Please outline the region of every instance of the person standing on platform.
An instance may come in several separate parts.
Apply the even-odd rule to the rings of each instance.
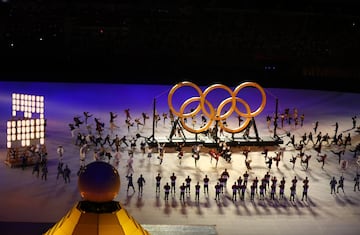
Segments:
[[[59,161],[58,163],[57,170],[57,178],[58,180],[61,174],[62,178],[64,178],[63,164],[64,163]],[[80,166],[82,166],[81,164]]]
[[[204,194],[210,195],[209,194],[209,182],[210,180],[206,174],[203,180],[203,186]]]
[[[343,156],[345,152],[345,149],[341,150],[337,152],[335,152],[335,151],[331,149],[330,151],[336,155],[338,156],[338,163],[340,164],[342,158],[342,154]]]
[[[259,187],[259,198],[260,200],[264,200],[266,191],[266,184],[262,183],[261,183]]]
[[[281,182],[279,186],[280,190],[279,188],[279,199],[284,199],[284,194],[285,186],[285,182],[283,183]]]
[[[235,181],[231,188],[232,188],[232,201],[236,201],[237,200],[238,186],[236,181]]]
[[[201,185],[200,187],[199,180],[195,186],[195,199],[198,203],[199,201],[200,189]]]
[[[352,125],[353,123],[352,128],[353,129],[357,128],[356,127],[356,120],[357,116],[356,115],[352,117]]]
[[[186,202],[185,201],[185,196],[186,186],[184,182],[180,187],[180,201]]]
[[[314,128],[313,128],[315,135],[317,132],[317,130],[319,125],[319,121],[316,121],[314,125]]]
[[[113,144],[114,145],[115,143],[116,151],[117,152],[119,152],[121,143],[121,141],[118,135],[119,134],[116,134],[114,140],[113,138],[111,145],[110,143],[111,148]]]
[[[256,186],[255,187],[255,192],[257,195],[258,191],[258,188],[257,190],[258,186],[259,180],[257,176],[253,179],[253,181],[252,185]]]
[[[174,172],[173,173],[170,177],[171,187],[171,193],[174,193],[175,195],[176,187],[176,180],[177,178]]]
[[[127,168],[127,175],[134,173],[133,164],[133,156],[130,156],[128,160],[127,161],[127,166],[126,164]]]
[[[64,149],[62,145],[59,145],[57,149],[57,153],[59,157],[59,161],[62,162],[63,160]]]
[[[190,194],[191,180],[192,180],[189,175],[188,175],[186,179],[185,178],[186,186],[186,190],[185,188],[186,192],[186,193]]]
[[[243,173],[243,184],[247,186],[247,182],[248,182],[249,175],[248,171],[245,171],[244,175]]]
[[[296,190],[296,186],[294,185],[293,184],[290,188],[290,201],[295,201]]]
[[[276,188],[276,184],[272,184],[270,188],[270,198],[271,200],[275,200]]]
[[[88,123],[88,119],[94,115],[90,114],[90,112],[86,111],[83,112],[85,119],[85,121],[84,119],[86,126]]]
[[[143,187],[146,182],[142,174],[141,174],[137,181],[138,187],[139,195],[142,195],[143,191]]]
[[[309,188],[309,180],[307,176],[303,181],[303,193],[301,199],[301,201],[304,201],[304,198],[306,202],[307,200],[307,195]]]
[[[128,108],[124,110],[125,114],[126,121],[127,120],[131,120],[132,118],[130,114],[130,109]]]
[[[194,145],[192,148],[192,156],[194,159],[195,163],[195,167],[197,167],[197,162],[200,158],[200,147],[201,149],[200,145]]]
[[[128,181],[127,190],[128,193],[130,186],[133,190],[133,192],[135,192],[135,188],[133,184],[133,175],[131,174],[129,175],[126,176],[126,177]]]
[[[215,184],[215,199],[216,201],[220,201],[220,199],[221,187],[220,182],[217,182],[216,186]]]
[[[266,185],[269,190],[270,186],[271,176],[269,171],[267,171],[265,175],[264,176],[264,177],[266,181]]]
[[[312,132],[309,132],[308,136],[307,137],[307,141],[306,145],[310,142],[312,142],[313,146],[314,144],[313,136]]]
[[[65,183],[70,183],[70,179],[71,171],[67,164],[66,164],[64,169],[63,171],[64,179]]]
[[[179,165],[181,165],[182,159],[184,154],[183,147],[184,145],[185,147],[185,143],[176,143],[177,147],[176,145],[176,151],[178,152],[177,156],[179,160]]]
[[[168,199],[171,187],[168,182],[164,185],[164,191],[165,195],[164,200],[168,201]]]
[[[151,146],[147,146],[147,156],[149,160],[149,162],[152,157],[152,147]]]
[[[359,192],[360,190],[360,175],[358,172],[354,178],[354,183],[355,181],[354,186],[354,193],[356,190],[356,188]]]
[[[301,159],[301,163],[304,164],[305,170],[307,170],[309,165],[309,161],[312,156],[310,155],[306,155],[305,153],[305,159]]]
[[[265,162],[268,166],[269,171],[270,170],[272,166],[273,157],[272,159],[272,157],[268,157],[267,161]]]
[[[344,194],[344,180],[345,180],[343,176],[344,175],[341,175],[339,180],[338,183],[337,189],[337,193],[339,193],[339,189],[343,189],[342,190]]]
[[[293,170],[295,168],[295,164],[297,159],[297,156],[292,156],[292,159],[291,157],[290,161],[293,165],[292,168]]]
[[[280,150],[279,152],[275,152],[276,156],[272,159],[275,161],[277,169],[278,167],[279,169],[279,162],[281,161],[281,157],[282,153]]]
[[[294,176],[294,177],[291,182],[292,182],[292,185],[294,185],[296,189],[296,186],[298,181],[296,176]]]
[[[158,174],[155,178],[156,182],[156,192],[157,196],[159,192],[160,194],[160,188],[161,178],[162,178],[159,172]],[[169,189],[170,191],[170,188]]]
[[[42,172],[41,179],[47,181],[48,169],[46,164],[42,166],[41,170]]]
[[[224,180],[224,186],[226,187],[227,180],[230,178],[230,175],[226,168],[225,168],[223,172],[221,174],[221,178],[225,179]]]
[[[253,183],[250,187],[250,200],[253,201],[254,201],[255,193],[255,192],[257,188],[257,186]]]
[[[337,180],[336,181],[335,176],[330,180],[331,194],[335,193],[334,194],[336,193],[335,188],[336,190]]]
[[[161,165],[163,162],[164,157],[165,149],[164,150],[165,143],[161,144],[159,144],[159,148],[158,152],[159,150],[159,155],[158,157],[160,161],[159,164]]]
[[[32,173],[34,176],[34,172],[36,174],[37,178],[39,178],[40,172],[40,161],[38,160],[36,160],[35,164],[34,164]]]
[[[322,163],[321,169],[322,168],[323,169],[325,164],[325,160],[327,156],[327,154],[322,154],[324,155],[318,155],[319,158],[317,158],[317,161]]]
[[[238,185],[239,188],[241,193],[240,196],[241,194],[240,198],[241,200],[245,200],[245,194],[247,186],[248,185],[243,184],[242,185]]]
[[[110,122],[109,120],[110,126],[110,130],[112,134],[114,130],[119,128],[120,127],[115,124],[115,119],[116,119],[118,115],[113,112],[110,112]]]

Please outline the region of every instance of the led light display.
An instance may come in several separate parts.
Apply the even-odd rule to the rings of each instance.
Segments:
[[[29,146],[34,144],[38,144],[43,145],[45,141],[45,129],[44,106],[44,97],[34,95],[13,93],[12,96],[12,119],[7,121],[7,148],[16,147],[20,147]]]

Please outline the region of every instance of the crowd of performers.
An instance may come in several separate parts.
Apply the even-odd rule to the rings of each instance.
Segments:
[[[264,147],[261,153],[264,157],[264,162],[269,171],[270,171],[274,164],[278,169],[280,161],[284,159],[284,152],[291,152],[292,156],[289,160],[292,164],[293,170],[298,161],[305,171],[309,168],[309,163],[312,158],[312,154],[311,150],[315,150],[318,154],[314,158],[321,164],[321,168],[324,169],[327,157],[330,152],[338,158],[339,163],[345,169],[349,161],[342,160],[345,150],[353,152],[355,158],[360,152],[360,144],[352,147],[350,131],[359,129],[356,125],[356,116],[352,117],[352,128],[349,129],[347,135],[344,135],[345,132],[338,132],[339,124],[334,122],[335,133],[332,137],[327,133],[323,134],[319,129],[319,122],[314,122],[313,131],[301,135],[299,141],[296,140],[296,133],[291,133],[292,130],[300,131],[305,119],[304,114],[298,116],[296,108],[290,115],[290,109],[286,109],[280,115],[272,117],[269,114],[266,118],[267,126],[269,130],[273,127],[282,130],[287,129],[286,134],[280,137],[284,140],[289,139],[283,146],[279,146],[276,150],[269,151],[268,147]],[[127,175],[134,174],[134,170],[132,166],[134,153],[138,149],[150,159],[156,151],[159,164],[163,162],[166,144],[149,145],[149,137],[140,136],[139,132],[139,128],[144,125],[149,118],[148,114],[142,113],[142,117],[132,119],[129,108],[125,111],[125,122],[128,133],[120,137],[117,130],[121,127],[114,123],[118,115],[110,111],[109,131],[105,131],[107,125],[98,118],[94,118],[95,126],[95,135],[89,120],[91,114],[84,112],[84,121],[79,117],[74,117],[74,123],[69,124],[70,129],[76,145],[80,146],[80,169],[85,166],[86,155],[90,149],[94,149],[94,159],[109,161],[114,158],[115,165],[119,160],[120,152],[127,151],[129,156],[127,163],[128,169]],[[210,133],[217,143],[217,148],[212,148],[206,152],[210,158],[210,161],[215,160],[217,168],[220,157],[227,163],[232,163],[232,151],[230,146],[225,141],[221,141],[217,134],[223,135],[219,129],[219,132],[215,134],[211,131],[202,134],[207,135]],[[170,135],[180,137],[184,134],[177,120],[171,114],[162,113],[164,127],[169,116],[171,130]],[[248,156],[252,153],[250,148],[246,148],[240,152],[244,157],[244,163],[248,171],[252,170],[252,158]],[[195,168],[201,155],[202,144],[194,144],[191,149],[191,157],[195,160]],[[175,147],[180,166],[184,157],[184,152],[185,140],[182,142],[177,142]],[[74,134],[76,130],[80,130],[80,125],[85,125],[88,132],[85,134],[78,131],[76,135]],[[155,115],[156,127],[161,119],[161,115]],[[218,185],[223,185],[225,180],[221,176],[218,180]],[[241,191],[244,185],[236,184],[237,192]],[[249,127],[245,131],[249,136]],[[322,151],[325,145],[327,151]],[[268,185],[269,191],[273,188]],[[354,179],[356,184],[355,179],[359,179],[358,175]],[[203,123],[207,120],[202,118]],[[261,195],[261,190],[267,190],[259,188]],[[239,125],[242,123],[239,118]],[[282,184],[278,185],[281,189]],[[307,192],[307,186],[304,190]],[[280,124],[276,123],[280,120]],[[257,191],[257,187],[253,189]]]

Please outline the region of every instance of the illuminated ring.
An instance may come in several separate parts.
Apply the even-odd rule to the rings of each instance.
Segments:
[[[195,84],[191,82],[181,82],[177,84],[170,90],[168,97],[168,103],[169,107],[173,114],[177,115],[179,117],[188,117],[193,116],[194,112],[195,114],[197,113],[201,110],[201,106],[199,102],[199,104],[192,112],[188,113],[177,112],[174,108],[172,103],[172,99],[173,95],[177,89],[178,89],[185,86],[189,86],[193,88],[198,92],[200,98],[201,97],[203,96],[202,90]]]
[[[190,132],[195,133],[201,133],[209,129],[211,125],[213,120],[210,119],[205,126],[198,129],[194,129],[188,126],[185,122],[185,118],[188,118],[184,116],[181,116],[180,119],[181,122],[183,127]],[[181,105],[180,109],[180,113],[183,113],[184,109],[191,103],[195,101],[198,101],[202,98],[198,97],[193,97],[188,99]],[[205,103],[209,106],[211,113],[214,117],[215,114],[215,111],[210,102],[206,100]],[[192,115],[188,116],[189,117],[194,117],[200,110],[197,112],[191,112]]]
[[[251,117],[247,117],[245,121],[237,128],[233,129],[228,128],[225,126],[224,126],[222,122],[219,122],[220,127],[225,131],[229,132],[230,133],[238,133],[247,127],[247,126],[251,120]],[[242,99],[238,97],[236,97],[236,101],[238,101],[244,105],[248,114],[252,113],[251,112],[250,106],[249,106],[247,102],[246,102]],[[231,98],[228,98],[222,102],[221,103],[218,107],[217,113],[219,114],[224,106],[231,101],[232,101]],[[235,112],[238,113],[240,116],[240,112],[236,107]]]
[[[238,110],[238,114],[243,117],[247,118],[250,117],[254,117],[258,115],[262,112],[265,107],[266,103],[266,96],[265,92],[261,86],[254,82],[245,82],[241,84],[234,89],[234,95],[237,96],[238,92],[243,88],[252,86],[256,88],[260,91],[262,97],[262,101],[259,107],[256,111],[250,113],[243,113],[237,109],[237,107],[236,106],[236,110]]]
[[[230,116],[234,111],[240,116],[246,118],[246,119],[239,128],[231,129],[226,127],[220,122],[220,127],[224,130],[231,133],[237,133],[243,130],[248,125],[252,118],[258,115],[262,112],[265,107],[266,103],[266,96],[265,92],[261,86],[254,82],[247,82],[243,83],[236,87],[233,92],[229,87],[221,84],[216,84],[209,87],[203,93],[199,87],[195,84],[191,82],[182,82],[175,85],[170,91],[168,97],[168,101],[169,109],[176,115],[180,118],[184,128],[190,132],[195,133],[200,133],[205,131],[209,129],[212,122],[224,120]],[[255,87],[260,91],[262,98],[261,104],[258,109],[252,112],[247,102],[237,96],[237,95],[241,89],[250,86]],[[173,95],[176,90],[185,86],[189,86],[195,89],[198,93],[200,97],[193,97],[186,100],[181,106],[179,112],[174,109],[172,102]],[[213,90],[220,88],[226,90],[231,96],[220,103],[220,104],[216,110],[216,112],[212,105],[206,98],[209,92]],[[184,118],[193,117],[200,112],[201,110],[210,120],[205,126],[198,129],[194,129],[186,125]],[[199,105],[195,109],[188,113],[184,113],[185,108],[191,103],[199,100]],[[221,115],[221,110],[227,103],[231,102],[231,107],[225,114]],[[237,102],[242,103],[246,109],[246,113],[241,112],[236,106]],[[206,110],[205,104],[209,107],[210,113]]]
[[[210,119],[218,121],[223,120],[224,120],[231,115],[236,107],[236,101],[235,96],[232,90],[227,86],[220,84],[215,84],[204,90],[203,97],[200,102],[201,108],[204,114]],[[209,92],[219,88],[226,90],[231,96],[231,100],[232,102],[231,107],[225,114],[221,115],[220,114],[218,111],[216,116],[213,116],[209,114],[204,106],[204,103]]]

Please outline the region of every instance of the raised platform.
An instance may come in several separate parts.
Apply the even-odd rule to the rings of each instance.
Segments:
[[[255,137],[245,138],[234,138],[224,137],[220,138],[221,141],[226,142],[228,146],[235,147],[244,147],[248,146],[252,147],[255,146],[260,147],[269,146],[277,146],[283,143],[283,140],[280,138],[275,138],[268,136],[264,137],[258,138]],[[185,138],[187,139],[179,138],[174,138],[170,139],[166,137],[160,137],[155,140],[161,144],[165,144],[166,147],[176,147],[180,143],[184,143],[185,147],[189,147],[200,143],[203,147],[211,148],[215,148],[219,145],[212,139],[207,137],[191,138]]]

